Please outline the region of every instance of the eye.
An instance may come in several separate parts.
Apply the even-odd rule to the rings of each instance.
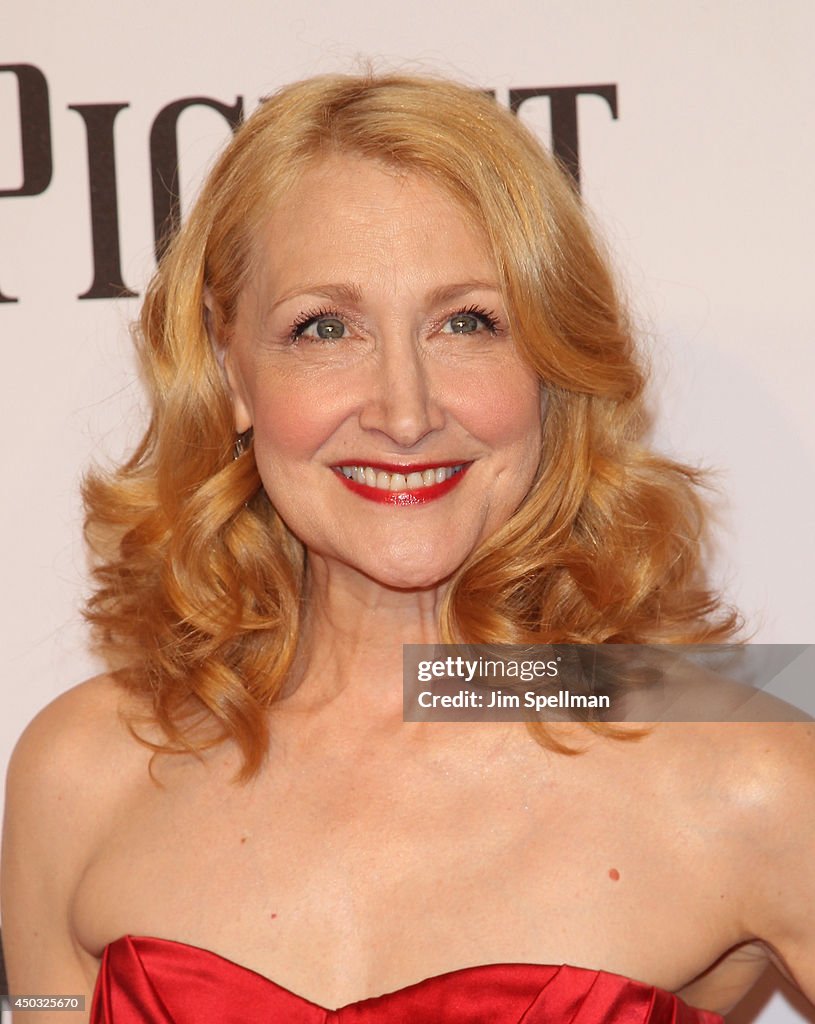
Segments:
[[[458,333],[460,334],[471,333],[477,330],[480,325],[479,319],[472,314],[466,313],[462,313],[453,317],[448,321],[451,333]]]
[[[315,313],[306,313],[292,325],[290,335],[292,342],[302,337],[311,338],[327,341],[338,340],[345,336],[346,326],[342,320],[334,314],[327,311],[322,311]]]
[[[453,334],[469,334],[485,330],[492,334],[497,333],[498,323],[495,315],[477,307],[472,307],[458,312],[446,320],[442,328],[442,333]]]

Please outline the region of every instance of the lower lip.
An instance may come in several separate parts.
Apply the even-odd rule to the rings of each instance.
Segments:
[[[411,490],[397,491],[390,491],[361,484],[354,480],[345,477],[339,469],[335,470],[336,475],[343,484],[354,493],[370,501],[378,503],[405,507],[425,504],[442,497],[452,491],[466,474],[469,464],[465,464],[461,470],[443,482]]]

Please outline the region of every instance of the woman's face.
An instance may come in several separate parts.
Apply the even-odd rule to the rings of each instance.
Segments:
[[[446,580],[481,542],[507,521],[529,490],[538,465],[541,439],[541,403],[538,379],[519,357],[510,334],[496,270],[481,232],[472,225],[462,207],[425,177],[395,172],[371,159],[335,155],[303,174],[296,188],[269,218],[257,240],[255,272],[241,296],[225,359],[238,432],[254,427],[254,452],[266,493],[290,529],[305,544],[310,556],[338,563],[395,588],[426,588]]]

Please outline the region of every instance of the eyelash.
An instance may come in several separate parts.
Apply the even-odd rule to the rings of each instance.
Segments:
[[[498,318],[494,311],[489,311],[480,306],[474,304],[457,311],[445,318],[445,323],[449,320],[457,316],[464,314],[474,316],[482,321],[492,335],[496,335],[500,333],[500,323]]]
[[[335,310],[326,307],[301,313],[290,326],[289,340],[293,343],[300,339],[307,328],[317,321],[323,318],[331,318],[346,322],[343,316]],[[495,335],[501,333],[500,321],[495,313],[475,304],[455,311],[446,316],[441,323],[446,323],[453,318],[464,314],[474,316],[481,320],[490,334]],[[336,339],[326,339],[314,338],[313,341],[325,344],[335,343]]]
[[[340,320],[345,323],[344,318],[335,310],[324,308],[323,308],[302,313],[295,319],[290,328],[289,339],[292,343],[296,342],[307,328],[316,321],[323,318],[332,318]],[[319,338],[312,339],[316,342],[325,343],[334,341],[334,339],[323,339]]]

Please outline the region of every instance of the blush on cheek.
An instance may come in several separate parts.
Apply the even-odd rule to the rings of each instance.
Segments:
[[[537,381],[525,368],[517,365],[513,360],[512,366],[496,368],[495,374],[482,377],[464,390],[458,391],[456,405],[460,412],[460,417],[473,435],[486,441],[509,442],[522,439],[540,443],[542,413],[541,396]]]
[[[255,412],[255,446],[260,451],[266,451],[272,455],[276,452],[284,452],[303,457],[315,452],[332,432],[334,421],[323,404],[316,401],[313,394],[306,397],[291,391],[282,391],[272,398],[266,396],[263,409]]]

